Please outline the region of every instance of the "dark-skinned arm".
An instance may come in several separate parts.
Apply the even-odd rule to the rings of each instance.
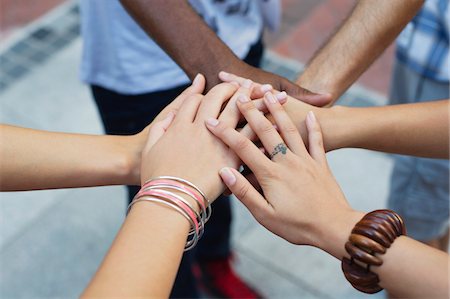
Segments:
[[[265,82],[271,84],[276,90],[284,90],[290,95],[312,104],[320,105],[324,104],[330,100],[330,96],[313,94],[284,78],[251,66],[240,60],[220,39],[207,25],[186,0],[121,0],[122,5],[147,33],[183,70],[191,80],[198,73],[204,74],[207,80],[206,91],[220,82],[218,75],[219,71],[223,70],[240,75],[258,82]]]

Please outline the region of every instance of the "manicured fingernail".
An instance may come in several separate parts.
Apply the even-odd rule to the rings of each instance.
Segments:
[[[231,186],[235,184],[236,182],[236,178],[232,171],[229,168],[225,167],[219,171],[220,176],[227,186]]]
[[[260,89],[262,93],[265,93],[272,90],[274,88],[269,84],[265,84],[261,86]]]
[[[239,101],[243,103],[249,102],[250,100],[246,95],[242,94],[238,95],[238,99],[237,97],[238,101]]]
[[[247,79],[243,82],[242,86],[245,88],[250,88],[253,82],[251,81],[253,80]]]
[[[270,103],[273,104],[277,103],[278,101],[272,93],[268,92],[265,95],[266,100]]]
[[[207,123],[207,124],[214,127],[218,125],[219,123],[220,122],[216,119],[214,118],[210,118],[206,121]]]
[[[314,113],[312,112],[314,111],[309,111],[307,117],[310,119],[311,123],[315,123],[316,122],[316,118]]]
[[[275,96],[279,102],[280,101],[283,100],[287,98],[287,93],[284,91],[277,93]]]
[[[197,74],[194,79],[192,85],[194,86],[198,84],[200,80],[200,74]]]

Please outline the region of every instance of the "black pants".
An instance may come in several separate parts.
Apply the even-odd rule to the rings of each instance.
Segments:
[[[102,87],[93,85],[92,92],[107,134],[122,135],[136,134],[146,127],[158,114],[165,107],[183,91],[188,85],[181,86],[171,89],[136,95],[124,95]],[[221,196],[214,203],[214,214],[209,221],[204,234],[195,249],[184,254],[172,292],[171,297],[178,298],[198,298],[198,292],[191,268],[194,259],[209,259],[227,257],[230,253],[231,207],[228,197]],[[244,61],[249,64],[258,67],[260,64],[263,52],[263,46],[260,40],[250,50]],[[128,197],[130,202],[139,190],[140,186],[128,186]]]

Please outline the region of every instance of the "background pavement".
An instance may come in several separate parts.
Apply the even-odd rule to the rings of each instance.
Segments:
[[[112,241],[124,218],[125,206],[125,191],[123,187],[110,187],[7,193],[0,193],[0,298],[66,298],[77,297],[90,279]],[[81,43],[78,33],[78,11],[74,3],[69,1],[14,35],[2,49],[0,73],[0,122],[27,127],[54,131],[102,134],[102,127],[88,88],[80,83],[78,77]],[[268,298],[365,298],[363,294],[353,290],[342,275],[339,261],[314,248],[294,246],[275,236],[257,224],[242,204],[234,200],[233,246],[236,253],[235,266],[237,271]],[[389,155],[356,149],[346,149],[327,154],[331,167],[352,206],[363,211],[384,207],[392,163]],[[341,18],[354,1],[303,1],[303,15],[298,14],[299,21],[294,21],[295,0],[282,2],[287,11],[280,36],[267,36],[271,50],[264,60],[264,68],[292,78],[301,70],[302,64],[288,59],[296,51],[286,45],[293,45],[303,29],[328,13],[338,11]],[[358,84],[342,97],[340,104],[364,106],[384,104],[386,87],[369,89]],[[326,28],[338,23],[337,18],[322,29],[311,27],[323,40]],[[385,294],[379,293],[370,298],[383,298]],[[293,57],[301,61],[306,61],[306,57]],[[382,63],[387,63],[392,58],[386,57]],[[384,79],[390,73],[384,69]]]

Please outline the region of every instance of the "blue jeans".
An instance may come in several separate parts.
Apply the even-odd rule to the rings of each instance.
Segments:
[[[125,95],[94,85],[90,87],[107,134],[122,135],[129,135],[138,133],[148,125],[159,113],[165,107],[183,91],[188,85],[180,86],[175,88],[138,95]],[[185,253],[182,259],[170,298],[198,298],[199,294],[192,271],[192,265],[194,261],[228,257],[230,253],[230,232],[232,219],[230,201],[228,197],[220,196],[213,205],[214,212],[206,227],[204,235],[194,250]],[[252,66],[259,67],[263,53],[263,45],[260,41],[253,45],[244,61]],[[140,189],[139,186],[127,186],[129,202]]]

